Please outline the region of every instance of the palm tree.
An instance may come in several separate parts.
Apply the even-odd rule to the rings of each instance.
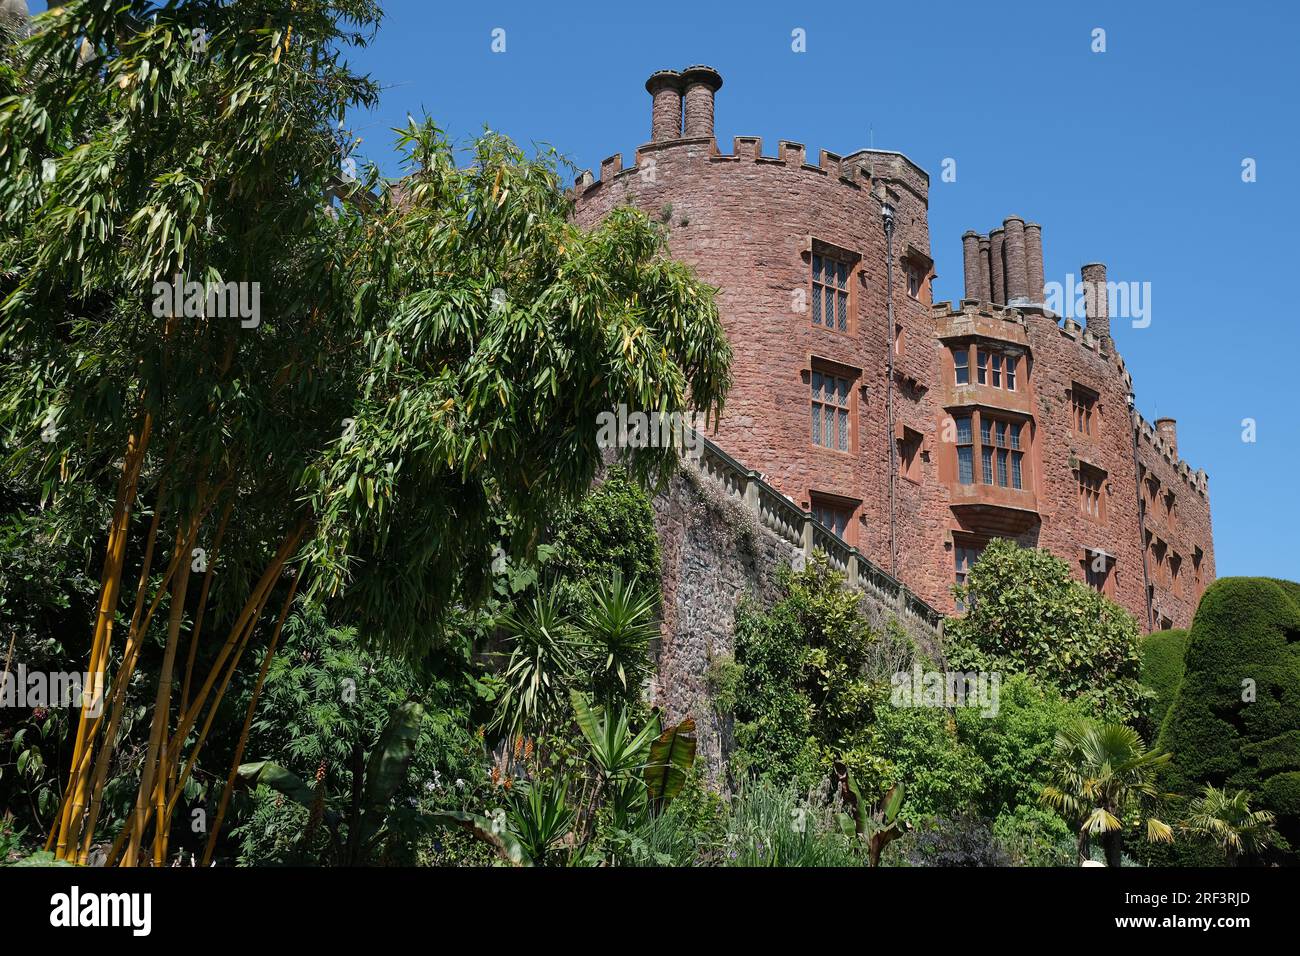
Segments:
[[[1148,750],[1138,733],[1125,725],[1112,723],[1101,725],[1082,719],[1067,724],[1057,733],[1049,783],[1043,788],[1041,801],[1078,825],[1078,855],[1081,864],[1089,858],[1089,839],[1095,834],[1101,837],[1108,866],[1120,866],[1124,821],[1135,814],[1146,819],[1146,836],[1149,841],[1172,842],[1173,830],[1151,814],[1164,796],[1156,787],[1154,770],[1171,758],[1171,754]]]
[[[1277,842],[1278,834],[1274,826],[1275,816],[1267,810],[1251,811],[1250,798],[1246,790],[1231,792],[1206,785],[1203,795],[1193,800],[1189,808],[1187,818],[1179,828],[1200,838],[1211,841],[1223,851],[1229,866],[1235,866],[1242,856],[1251,857]]]

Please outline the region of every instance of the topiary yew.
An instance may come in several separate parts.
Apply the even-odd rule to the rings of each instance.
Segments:
[[[1185,798],[1200,793],[1206,784],[1248,791],[1262,809],[1276,813],[1279,830],[1293,847],[1300,843],[1300,602],[1300,585],[1263,578],[1229,578],[1217,581],[1204,593],[1191,628],[1182,682],[1164,724],[1158,746],[1175,755],[1162,780],[1165,788]]]
[[[1141,662],[1141,684],[1155,695],[1150,702],[1145,736],[1149,739],[1155,739],[1175,698],[1183,676],[1189,631],[1181,629],[1152,632],[1143,638],[1140,646]]]

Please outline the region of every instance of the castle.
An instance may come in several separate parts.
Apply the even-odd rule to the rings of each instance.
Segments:
[[[633,204],[666,225],[671,253],[719,289],[718,305],[734,355],[734,385],[712,441],[938,610],[960,613],[950,592],[992,537],[1047,549],[1069,562],[1076,575],[1132,612],[1145,630],[1187,626],[1215,571],[1207,476],[1179,459],[1174,419],[1147,422],[1134,408],[1132,378],[1111,339],[1105,265],[1083,266],[1085,325],[1057,315],[1045,305],[1041,226],[1012,215],[990,233],[963,235],[965,298],[957,305],[932,302],[927,173],[901,153],[870,148],[842,156],[823,149],[811,163],[803,145],[785,141],[768,157],[756,137],[735,137],[730,154],[720,152],[714,138],[714,102],[723,78],[709,66],[653,73],[645,86],[652,98],[651,138],[626,168],[619,153],[602,161],[599,179],[584,172],[575,184],[575,221],[589,227],[618,205]]]

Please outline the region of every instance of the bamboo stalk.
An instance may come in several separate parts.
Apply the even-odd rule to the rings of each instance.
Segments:
[[[269,592],[287,561],[292,555],[306,530],[307,523],[305,518],[284,540],[237,620],[202,686],[178,725],[178,734],[187,734],[197,720],[198,713],[204,704],[226,660],[234,649],[243,627],[251,615],[258,609],[257,599],[265,600],[263,592]]]
[[[173,672],[179,633],[184,615],[184,605],[190,575],[181,573],[173,582],[167,637],[154,705],[150,737],[133,816],[132,835],[126,849],[124,865],[134,866],[138,858],[145,821],[145,813],[152,790],[169,722]],[[188,530],[178,529],[176,545],[178,549],[196,533],[199,515],[195,515]]]
[[[209,835],[202,862],[205,867],[210,865],[233,787],[235,777],[246,747],[251,725],[270,665],[277,648],[284,621],[297,589],[302,573],[300,569],[292,584],[278,622],[270,641],[249,703],[228,776]]]
[[[106,730],[95,760],[90,790],[90,803],[77,862],[83,866],[87,862],[102,802],[102,789],[106,778],[112,750],[125,706],[125,688],[129,685],[141,639],[140,620],[162,513],[162,500],[168,478],[164,475],[157,490],[157,500],[146,541],[135,605],[121,662],[109,694],[105,697],[104,708],[112,705]],[[73,820],[79,819],[80,807],[73,806]]]
[[[188,706],[192,675],[205,617],[206,606],[212,580],[215,570],[216,559],[226,528],[234,502],[234,493],[225,506],[214,539],[195,617],[195,625],[190,641],[182,690],[180,713],[186,713]]]
[[[241,641],[245,629],[250,627],[285,564],[294,551],[308,524],[304,518],[285,540],[258,582],[232,628],[225,644],[197,697],[186,714],[179,720],[176,733],[172,739],[183,741],[196,719],[221,669],[233,648]],[[122,866],[135,866],[142,840],[150,818],[145,810],[153,793],[157,774],[150,772],[158,757],[156,752],[148,760],[142,776],[142,788],[137,794],[136,808],[116,838],[105,862],[106,866],[114,865],[124,847],[126,852],[121,861]],[[144,789],[144,773],[149,775],[149,790]],[[159,697],[164,693],[164,687],[160,682]]]
[[[103,673],[111,647],[111,636],[127,542],[127,535],[137,484],[152,429],[152,415],[145,411],[138,435],[129,436],[110,529],[101,578],[100,596],[91,646],[89,674]],[[84,774],[94,729],[98,727],[99,718],[88,718],[84,707],[79,717],[77,734],[70,763],[72,768],[57,822],[47,841],[46,849],[55,848],[57,859],[67,859],[74,822],[73,808],[85,802],[86,781]]]
[[[170,819],[185,784],[188,781],[211,726],[215,714],[237,665],[239,657],[237,656],[227,673],[209,710],[207,718],[190,755],[173,791],[167,806],[167,815]],[[269,642],[268,656],[263,662],[266,666],[278,643],[286,619],[296,593],[301,575],[296,574],[287,594]],[[259,690],[262,677],[259,677]],[[251,625],[248,632],[251,636]]]

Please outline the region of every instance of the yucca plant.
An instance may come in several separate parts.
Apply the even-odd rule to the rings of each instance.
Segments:
[[[589,747],[588,757],[596,772],[598,787],[592,798],[593,805],[599,799],[611,808],[616,826],[624,826],[629,816],[645,806],[648,798],[648,787],[642,775],[648,764],[651,745],[661,734],[661,725],[657,712],[638,733],[632,732],[626,707],[621,708],[616,715],[607,707],[593,706],[584,694],[573,690],[571,697],[575,720]]]
[[[1056,736],[1049,781],[1042,791],[1041,800],[1077,827],[1079,862],[1090,859],[1089,840],[1095,835],[1101,838],[1108,866],[1120,866],[1124,827],[1133,819],[1145,819],[1146,838],[1153,842],[1171,842],[1174,830],[1153,814],[1169,795],[1161,793],[1156,784],[1155,769],[1169,761],[1171,754],[1148,750],[1137,732],[1123,724],[1100,724],[1081,719],[1065,725]]]
[[[621,570],[615,570],[609,582],[600,582],[591,589],[591,605],[582,617],[580,629],[584,652],[592,675],[592,688],[598,700],[634,699],[643,685],[650,670],[650,643],[659,633],[656,617],[656,599],[651,591],[639,588],[637,577],[625,581]]]
[[[509,660],[503,678],[506,686],[497,703],[492,729],[510,739],[527,731],[536,732],[546,729],[561,710],[569,684],[575,672],[577,645],[569,619],[563,614],[553,592],[546,592],[535,597],[525,610],[509,612],[501,621],[511,648]]]
[[[561,778],[525,781],[514,787],[507,818],[510,831],[529,860],[536,865],[544,865],[554,860],[554,851],[572,829],[577,814],[568,807],[565,781]]]
[[[1241,859],[1254,857],[1269,847],[1278,845],[1279,835],[1275,827],[1275,816],[1267,810],[1251,810],[1249,794],[1244,790],[1226,791],[1207,784],[1202,795],[1191,801],[1186,820],[1180,825],[1180,829],[1199,839],[1210,841],[1223,852],[1228,866],[1236,866]]]

